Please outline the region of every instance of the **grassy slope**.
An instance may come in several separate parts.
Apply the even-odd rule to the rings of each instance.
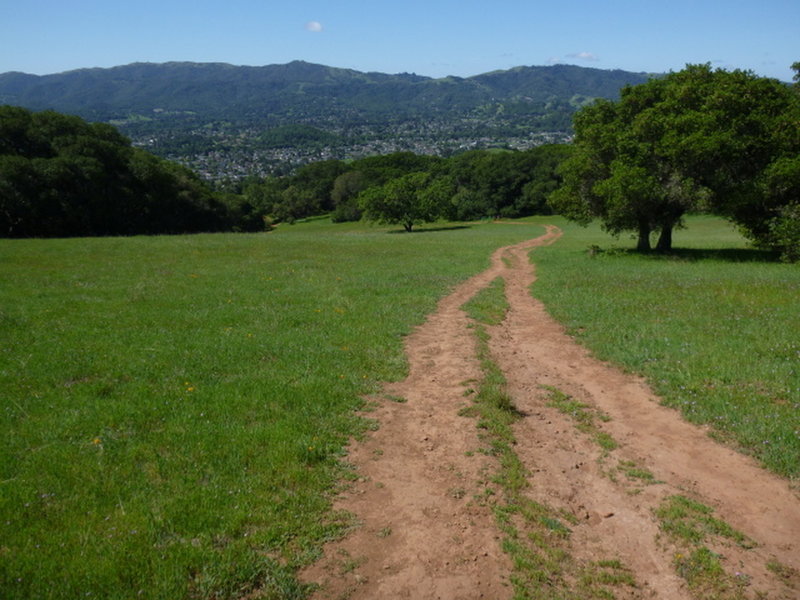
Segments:
[[[256,585],[280,599],[303,595],[293,575],[337,529],[325,495],[341,472],[336,466],[343,442],[365,425],[353,415],[361,394],[403,374],[402,335],[434,308],[435,300],[456,282],[486,266],[493,248],[540,234],[539,227],[486,226],[408,235],[391,234],[382,229],[314,222],[259,235],[221,235],[55,240],[0,240],[0,595],[4,598],[123,598],[238,597]]]
[[[559,221],[566,233],[555,246],[535,250],[539,281],[534,286],[535,295],[544,301],[552,315],[566,324],[570,332],[602,358],[612,360],[646,376],[668,405],[679,408],[690,421],[711,424],[719,435],[758,457],[769,468],[787,477],[800,478],[800,267],[772,262],[761,252],[746,249],[746,243],[731,226],[716,218],[697,217],[689,219],[689,228],[676,234],[677,253],[670,257],[638,255],[618,248],[633,245],[626,240],[615,241],[595,227],[585,229]],[[591,258],[586,249],[594,243],[606,250]]]
[[[337,519],[323,518],[329,507],[325,495],[341,472],[335,466],[343,441],[365,425],[352,415],[362,394],[403,373],[401,336],[425,315],[449,286],[486,265],[492,248],[540,234],[538,227],[487,226],[410,235],[387,234],[383,229],[312,222],[267,234],[79,240],[0,240],[0,596],[58,598],[85,596],[162,598],[239,596],[260,585],[278,599],[302,596],[293,569],[313,557],[320,542],[338,531]],[[739,236],[720,220],[696,217],[676,239],[677,246],[693,248],[673,258],[642,257],[622,251],[587,256],[588,245],[621,246],[596,228],[586,230],[555,220],[567,233],[555,246],[535,250],[539,278],[534,291],[577,337],[600,355],[647,375],[669,404],[682,408],[691,420],[713,423],[722,436],[736,441],[778,472],[797,478],[800,453],[800,342],[800,270],[795,266],[756,261]]]

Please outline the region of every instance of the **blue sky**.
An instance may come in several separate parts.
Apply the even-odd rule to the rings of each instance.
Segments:
[[[678,71],[687,63],[708,63],[728,69],[740,68],[789,81],[793,74],[789,66],[800,59],[800,0],[658,0],[565,0],[459,0],[407,0],[398,2],[350,0],[231,0],[223,1],[193,0],[0,0],[0,72],[15,71],[44,74],[85,67],[107,67],[135,62],[198,61],[253,65],[276,64],[299,60],[364,71],[411,72],[434,77],[449,75],[468,76],[515,66],[567,63],[606,69],[654,72]]]

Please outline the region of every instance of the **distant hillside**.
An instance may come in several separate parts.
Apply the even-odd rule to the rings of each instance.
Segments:
[[[393,75],[359,72],[296,61],[288,64],[257,67],[239,66],[217,63],[139,63],[106,69],[83,69],[52,75],[38,76],[12,72],[0,75],[0,102],[39,110],[49,108],[102,120],[123,118],[133,113],[146,113],[154,110],[199,112],[207,116],[243,118],[285,115],[298,108],[309,114],[335,111],[345,117],[354,115],[413,114],[432,111],[454,112],[473,109],[485,103],[508,101],[535,103],[570,99],[575,96],[614,98],[623,85],[640,83],[648,79],[646,74],[584,68],[575,66],[523,67],[464,78],[451,77],[438,79],[406,74]]]
[[[240,164],[243,159],[230,158],[237,153],[267,152],[265,160],[303,162],[308,151],[318,158],[339,157],[399,149],[445,154],[461,148],[508,144],[522,146],[533,144],[530,135],[552,133],[567,135],[573,111],[593,98],[615,98],[623,86],[647,81],[648,74],[585,68],[575,66],[521,67],[464,78],[452,77],[437,79],[411,74],[366,73],[297,61],[286,64],[252,67],[213,63],[138,63],[106,69],[82,69],[53,75],[37,76],[13,72],[0,75],[0,103],[22,106],[33,110],[52,109],[96,121],[112,122],[139,145],[145,145],[155,152],[187,162],[214,154],[216,162],[235,163],[239,175],[253,171]],[[288,130],[303,134],[296,139],[286,135]],[[276,154],[276,145],[292,151]]]

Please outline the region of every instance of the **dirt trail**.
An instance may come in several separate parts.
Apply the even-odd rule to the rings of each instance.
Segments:
[[[303,574],[303,579],[323,585],[315,598],[499,599],[512,597],[510,560],[500,548],[501,538],[490,509],[473,501],[497,466],[482,452],[475,421],[457,414],[470,403],[464,394],[481,376],[468,319],[459,307],[497,277],[504,277],[510,309],[504,322],[490,330],[492,355],[507,377],[510,396],[524,416],[515,426],[517,453],[531,474],[529,493],[535,500],[576,515],[581,521],[572,528],[570,550],[577,559],[600,560],[619,558],[633,573],[639,587],[625,597],[658,598],[690,598],[686,584],[673,570],[673,549],[660,536],[653,510],[668,496],[682,493],[716,509],[715,515],[757,542],[757,548],[746,550],[734,545],[711,548],[723,555],[726,567],[750,579],[749,595],[762,591],[772,598],[794,598],[800,595],[764,567],[770,558],[800,571],[800,503],[785,481],[762,470],[753,461],[712,441],[704,430],[682,421],[675,411],[662,407],[643,381],[595,359],[572,340],[529,293],[536,274],[527,257],[532,248],[554,242],[561,232],[551,225],[544,236],[494,252],[491,268],[461,284],[405,342],[411,370],[406,381],[387,385],[372,416],[381,424],[378,430],[350,448],[349,460],[356,466],[359,480],[336,500],[336,508],[354,513],[361,523],[348,537],[328,545],[323,559]],[[546,384],[610,416],[601,427],[621,445],[609,456],[566,417],[549,405]],[[624,462],[648,469],[660,483],[645,486],[626,480],[618,466]]]

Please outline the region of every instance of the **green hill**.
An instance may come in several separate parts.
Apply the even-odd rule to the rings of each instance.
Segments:
[[[646,81],[646,74],[558,65],[549,67],[523,67],[465,78],[430,79],[419,75],[367,73],[296,61],[287,64],[253,67],[214,63],[171,62],[162,64],[138,63],[106,69],[82,69],[52,75],[38,76],[12,72],[0,75],[0,101],[37,110],[48,109],[75,113],[83,117],[104,120],[124,118],[132,113],[160,111],[192,111],[207,117],[222,117],[236,120],[284,116],[299,112],[308,117],[323,118],[332,112],[341,118],[391,116],[445,111],[453,114],[474,109],[486,103],[520,100],[531,104],[568,99],[577,94],[593,97],[615,97],[622,86]]]

